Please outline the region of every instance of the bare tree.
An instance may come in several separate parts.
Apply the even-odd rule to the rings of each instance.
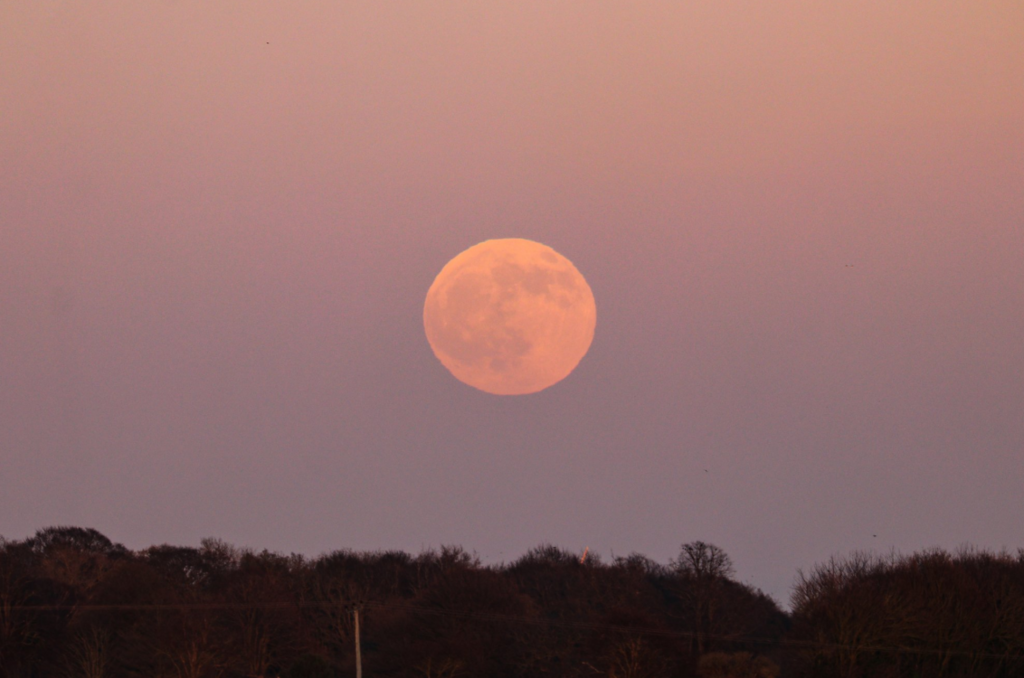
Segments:
[[[723,585],[734,573],[734,568],[731,560],[723,549],[699,540],[682,545],[679,556],[671,564],[676,573],[682,579],[679,590],[684,600],[689,603],[692,612],[693,650],[698,657],[708,650],[709,640],[715,629],[715,621],[722,602],[722,593]]]
[[[856,553],[845,559],[833,557],[823,564],[815,566],[808,575],[798,571],[798,580],[792,599],[794,611],[820,649],[815,650],[816,661],[830,666],[837,676],[851,678],[857,674],[859,664],[883,638],[886,621],[867,587],[858,585],[883,565],[870,554]]]
[[[666,675],[666,662],[639,637],[628,637],[616,644],[613,649],[609,658],[608,678],[659,678]]]
[[[65,657],[66,671],[67,678],[102,678],[107,675],[112,663],[111,652],[111,640],[109,632],[101,628],[93,626],[78,633],[70,643]]]

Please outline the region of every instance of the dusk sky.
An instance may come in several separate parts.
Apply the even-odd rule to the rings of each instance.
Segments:
[[[637,551],[665,563],[689,540],[711,541],[733,556],[738,577],[786,603],[798,569],[855,550],[1024,547],[1024,3],[942,1],[741,2],[492,0],[468,2],[62,2],[0,2],[0,536],[19,540],[51,524],[93,527],[132,548],[218,537],[237,545],[314,555],[337,548],[410,550],[460,543],[489,563],[509,561],[542,542],[608,557]],[[459,383],[434,356],[423,332],[427,288],[451,257],[490,238],[526,238],[549,245],[573,262],[592,288],[598,319],[590,351],[564,381],[534,395],[494,396]]]

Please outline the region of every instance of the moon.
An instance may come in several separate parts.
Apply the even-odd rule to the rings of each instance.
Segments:
[[[424,323],[427,339],[436,357],[457,379],[480,390],[496,395],[519,395],[539,392],[564,379],[574,370],[592,343],[596,322],[596,306],[591,288],[572,262],[548,246],[523,238],[486,240],[458,254],[442,268],[427,293],[424,308]]]

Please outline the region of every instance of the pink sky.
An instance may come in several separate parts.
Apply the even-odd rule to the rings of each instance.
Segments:
[[[735,557],[740,577],[785,600],[796,569],[855,548],[1024,547],[1024,343],[1024,7],[1018,2],[512,2],[44,2],[0,5],[0,478],[0,534],[15,539],[51,524],[87,524],[132,547],[217,536],[239,544],[314,553],[337,547],[405,549],[459,542],[493,563],[544,541],[610,555],[638,550],[663,561],[692,539],[715,542]],[[457,383],[432,356],[421,326],[423,297],[437,272],[455,253],[491,237],[526,237],[550,245],[572,259],[594,289],[599,321],[592,350],[569,379],[536,396],[503,400]]]

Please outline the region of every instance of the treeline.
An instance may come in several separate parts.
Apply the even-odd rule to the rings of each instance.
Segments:
[[[159,546],[133,552],[89,528],[46,528],[23,542],[0,540],[0,675],[12,678],[52,676],[218,678],[328,678],[355,675],[355,619],[358,610],[363,675],[431,678],[488,677],[731,678],[913,676],[1024,676],[1024,555],[931,552],[907,557],[835,559],[798,577],[791,614],[785,614],[771,598],[733,579],[732,563],[721,549],[699,541],[686,544],[668,565],[635,554],[606,563],[550,546],[537,547],[509,565],[486,566],[457,546],[422,553],[337,551],[315,558],[238,549],[213,539],[196,548]]]

